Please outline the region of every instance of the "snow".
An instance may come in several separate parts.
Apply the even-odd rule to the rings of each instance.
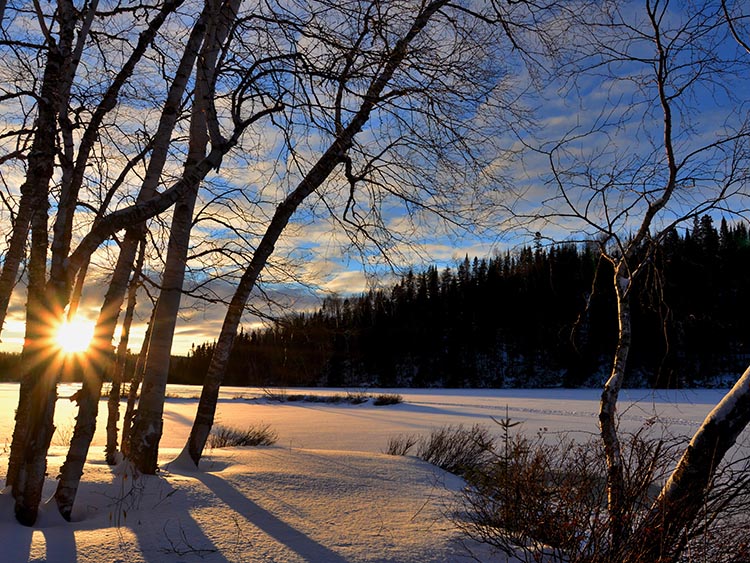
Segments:
[[[395,392],[402,395],[404,404],[386,406],[270,401],[261,389],[230,388],[221,391],[217,423],[240,427],[260,422],[267,423],[280,435],[276,446],[257,448],[231,448],[208,451],[199,471],[179,457],[190,429],[200,390],[194,387],[170,386],[160,458],[161,472],[156,476],[137,476],[126,461],[113,468],[104,463],[106,403],[100,403],[100,418],[71,523],[62,520],[52,502],[44,505],[34,529],[16,524],[10,492],[0,494],[0,538],[3,546],[2,561],[170,563],[195,562],[310,562],[314,563],[506,561],[482,546],[465,543],[449,517],[461,480],[415,458],[383,455],[389,437],[401,434],[425,434],[447,424],[484,424],[501,434],[490,417],[503,418],[507,411],[511,419],[522,423],[515,430],[552,436],[565,432],[585,438],[596,431],[599,390],[375,390],[370,393]],[[669,393],[623,390],[619,409],[622,429],[651,428],[658,419],[671,434],[690,436],[725,393],[719,389]],[[64,458],[75,415],[74,404],[60,398],[56,415],[57,432],[51,449],[45,499],[54,493],[56,473]],[[0,478],[4,483],[18,385],[0,383]],[[60,386],[59,395],[68,397],[75,388]],[[313,389],[310,394],[331,394],[343,391]]]

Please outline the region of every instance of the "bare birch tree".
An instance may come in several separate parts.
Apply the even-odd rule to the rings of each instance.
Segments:
[[[576,238],[596,244],[613,271],[612,286],[617,305],[617,344],[610,373],[601,395],[599,421],[606,459],[610,544],[608,550],[612,561],[673,561],[683,544],[679,539],[695,517],[720,460],[748,421],[743,405],[747,374],[703,425],[687,449],[685,456],[658,498],[647,519],[639,523],[625,499],[626,479],[618,427],[617,406],[632,343],[630,305],[635,281],[654,265],[654,254],[661,240],[678,223],[712,209],[729,209],[739,201],[747,185],[750,129],[746,95],[734,89],[733,80],[749,70],[729,38],[720,4],[708,2],[679,6],[670,2],[645,2],[625,5],[606,3],[600,12],[583,13],[570,47],[575,53],[572,73],[567,75],[576,88],[593,79],[602,84],[604,105],[593,109],[594,117],[572,127],[563,140],[544,146],[555,194],[544,202],[545,229],[570,229]]]
[[[479,126],[482,105],[521,113],[521,108],[498,103],[507,91],[504,81],[506,68],[495,57],[500,51],[512,48],[503,24],[514,18],[489,8],[487,13],[475,12],[465,6],[437,0],[421,4],[415,13],[412,6],[355,1],[334,6],[323,3],[310,14],[321,14],[330,9],[328,22],[310,15],[309,37],[319,43],[308,48],[317,56],[319,87],[305,104],[313,102],[312,116],[326,126],[317,135],[326,140],[320,149],[316,142],[312,158],[293,152],[299,178],[278,204],[231,301],[209,367],[191,434],[183,454],[198,464],[215,417],[217,398],[231,348],[248,300],[292,216],[314,195],[331,211],[339,205],[339,226],[347,225],[353,234],[374,241],[390,234],[378,211],[380,204],[391,197],[418,211],[428,210],[460,222],[462,213],[468,216],[473,196],[457,178],[481,183],[475,171],[488,163],[481,158],[481,148],[497,149],[491,139],[490,119]],[[331,29],[342,19],[349,22],[346,36],[337,38]],[[141,471],[153,472],[156,466],[135,457]],[[460,201],[465,207],[449,205]]]
[[[77,203],[93,148],[101,140],[103,119],[114,107],[123,107],[120,94],[124,85],[134,80],[134,70],[155,39],[161,26],[181,2],[174,0],[146,9],[146,25],[138,8],[116,8],[114,12],[96,13],[96,5],[87,5],[87,10],[77,10],[69,3],[61,2],[49,18],[36,7],[48,46],[48,65],[42,85],[51,90],[41,97],[40,110],[49,102],[49,128],[39,127],[45,121],[37,118],[37,143],[52,143],[51,147],[39,145],[30,162],[40,161],[29,168],[25,191],[38,198],[31,221],[31,252],[29,264],[29,294],[26,325],[27,339],[23,354],[25,373],[20,395],[8,477],[16,499],[16,515],[22,523],[31,524],[35,519],[46,468],[46,454],[54,427],[55,381],[60,362],[53,343],[53,331],[61,320],[70,297],[73,279],[103,242],[117,231],[139,225],[170,207],[210,172],[220,166],[224,155],[234,147],[253,119],[236,120],[226,138],[216,137],[205,157],[186,166],[182,175],[168,188],[157,194],[163,166],[155,166],[151,192],[142,189],[134,204],[99,215],[73,249],[73,229],[85,230],[85,217],[76,223]],[[132,42],[109,38],[115,43],[133,50],[123,52],[121,68],[111,69],[111,80],[100,94],[92,94],[85,75],[78,79],[75,68],[79,60],[100,53],[88,31],[95,25],[106,25],[106,17],[133,16],[133,26],[122,32],[126,35],[133,31]],[[187,50],[190,54],[177,67],[160,123],[172,122],[159,131],[166,141],[155,140],[150,165],[158,161],[159,150],[167,154],[178,107],[207,23],[199,12],[190,30]],[[135,248],[132,244],[132,253],[118,270],[102,309],[95,346],[102,350],[108,349],[131,268]],[[61,183],[51,245],[48,239],[48,198],[53,191],[51,182],[58,153]],[[76,455],[88,447],[93,407],[79,417]],[[65,468],[64,488],[77,483],[76,468],[82,461],[77,459]],[[80,108],[70,108],[68,87],[87,94],[80,98],[88,104]],[[76,116],[86,116],[80,136],[71,133]],[[92,402],[91,387],[82,396],[82,404]],[[52,249],[49,277],[47,271],[47,250]],[[59,150],[53,141],[59,137],[63,141]],[[17,221],[18,230],[22,235],[25,227]]]

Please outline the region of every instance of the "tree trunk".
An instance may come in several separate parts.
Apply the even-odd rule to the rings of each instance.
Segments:
[[[708,490],[717,468],[726,454],[750,422],[750,368],[748,368],[733,387],[707,416],[694,436],[651,508],[648,515],[633,534],[637,541],[630,542],[629,550],[623,556],[622,563],[638,563],[644,561],[659,563],[673,562],[678,554],[675,548],[706,503]]]
[[[83,384],[78,397],[78,413],[68,453],[60,472],[55,498],[60,513],[66,520],[70,520],[74,502],[91,442],[95,432],[104,374],[113,372],[115,365],[111,343],[127,281],[128,270],[122,268],[125,279],[112,279],[96,324],[95,335],[88,354],[91,372],[83,380]]]
[[[157,303],[144,374],[143,389],[133,424],[129,457],[141,473],[154,474],[157,468],[158,446],[162,433],[163,423],[162,419],[174,332],[180,305],[194,212],[200,181],[181,196],[174,209],[161,292]],[[233,0],[223,6],[219,3],[214,4],[215,16],[209,24],[200,56],[201,62],[196,71],[196,86],[189,133],[190,138],[186,169],[205,158],[209,140],[207,117],[210,113],[213,76],[220,46],[224,43],[237,12],[240,0]]]
[[[141,242],[139,255],[128,291],[127,305],[122,327],[122,331],[118,345],[115,364],[111,378],[111,388],[108,400],[108,416],[106,429],[107,441],[105,450],[106,462],[113,466],[116,462],[118,432],[117,423],[120,417],[119,410],[122,382],[127,363],[129,337],[135,310],[137,293],[145,257],[145,238]]]
[[[601,396],[599,418],[601,436],[603,441],[607,468],[607,494],[612,553],[618,553],[628,528],[624,503],[625,482],[620,440],[618,436],[616,408],[619,394],[624,380],[627,360],[631,344],[631,318],[629,298],[629,288],[631,280],[626,275],[624,261],[615,268],[614,282],[618,311],[618,339],[610,377],[605,385]]]
[[[51,295],[45,283],[46,276],[47,238],[47,212],[36,211],[32,223],[32,240],[29,270],[29,292],[26,323],[26,338],[22,354],[28,371],[25,376],[31,381],[25,419],[17,418],[16,431],[20,431],[23,426],[27,429],[17,447],[16,455],[21,457],[18,462],[17,472],[13,477],[12,493],[15,499],[15,514],[20,523],[29,526],[35,524],[47,469],[47,453],[54,430],[54,415],[57,377],[62,367],[60,354],[49,328],[63,318],[63,311],[56,308],[56,295]]]
[[[132,421],[135,415],[135,406],[138,396],[139,388],[143,378],[143,374],[151,336],[151,328],[153,324],[156,309],[153,307],[152,312],[137,361],[130,379],[130,383],[126,408],[123,419],[122,439],[121,442],[123,455],[129,457],[130,436],[132,428]]]
[[[50,346],[49,328],[62,318],[62,311],[58,311],[46,291],[48,204],[47,197],[49,184],[52,176],[56,151],[56,122],[61,103],[61,93],[58,89],[74,33],[75,19],[68,3],[62,3],[56,15],[59,27],[59,44],[49,46],[39,102],[35,136],[29,156],[27,176],[22,188],[22,199],[27,198],[30,207],[28,216],[16,218],[12,241],[22,252],[29,226],[32,236],[30,259],[25,342],[22,354],[24,370],[23,382],[19,390],[19,399],[8,467],[7,484],[11,486],[16,503],[17,519],[28,526],[35,522],[46,466],[46,453],[54,429],[52,425],[56,391],[54,378],[55,348]],[[1,318],[4,319],[18,266],[9,260],[20,259],[20,254],[8,256],[3,270],[4,282],[0,299]]]
[[[245,306],[259,275],[273,251],[275,245],[291,217],[303,201],[323,184],[338,165],[342,163],[356,136],[367,122],[383,91],[407,55],[409,44],[424,28],[435,13],[447,4],[448,0],[435,0],[429,4],[417,15],[409,30],[394,45],[393,49],[381,67],[381,72],[374,77],[363,99],[360,107],[347,126],[341,129],[333,142],[298,185],[277,208],[230,303],[219,338],[215,346],[199,402],[197,414],[185,449],[197,467],[214,421],[219,389],[224,377],[228,360]]]

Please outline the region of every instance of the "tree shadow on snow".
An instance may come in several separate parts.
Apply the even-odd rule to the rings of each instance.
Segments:
[[[140,554],[148,563],[163,563],[165,558],[177,556],[181,562],[186,557],[208,558],[213,563],[229,563],[209,537],[207,537],[199,523],[193,519],[183,503],[185,499],[180,497],[186,493],[175,487],[161,476],[141,475],[130,481],[137,483],[131,491],[136,490],[135,501],[130,507],[133,511],[122,525],[132,532],[140,547]],[[116,510],[124,510],[124,505],[119,505]],[[142,491],[137,491],[138,487],[142,487]]]
[[[224,480],[214,475],[205,473],[197,473],[193,475],[198,479],[220,499],[249,522],[292,551],[298,554],[303,560],[310,561],[332,563],[349,563],[346,559],[278,518],[248,498]]]
[[[0,553],[0,561],[18,563],[24,563],[31,560],[38,561],[40,557],[47,563],[77,563],[77,548],[75,536],[75,528],[59,516],[54,500],[41,504],[37,523],[32,527],[27,527],[20,524],[12,517],[14,501],[9,491],[5,491],[0,497],[0,509],[7,518],[0,521],[0,540],[2,547]],[[37,546],[41,545],[39,536],[43,537],[44,554],[39,553],[39,546],[32,551],[36,535]]]

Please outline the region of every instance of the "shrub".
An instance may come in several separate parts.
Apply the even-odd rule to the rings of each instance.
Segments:
[[[268,389],[264,389],[264,395],[268,400],[278,402],[305,402],[329,404],[338,404],[343,403],[355,405],[366,403],[372,396],[362,392],[348,392],[344,395],[337,393],[328,395],[314,394],[304,394],[300,393],[292,394],[288,393],[284,390],[274,391]],[[373,400],[373,404],[378,406],[396,404],[403,402],[403,398],[397,394],[383,394],[376,396]]]
[[[208,444],[210,448],[217,448],[243,446],[265,446],[272,445],[277,442],[278,437],[277,433],[267,424],[261,424],[249,427],[243,430],[219,425],[214,426],[208,439]]]
[[[345,402],[356,405],[358,404],[362,404],[368,401],[369,397],[366,393],[360,392],[347,392],[347,393],[344,399]]]
[[[491,461],[466,474],[467,485],[459,494],[458,508],[453,515],[454,522],[471,539],[494,547],[510,558],[523,562],[594,563],[621,563],[621,553],[612,549],[607,506],[606,464],[601,440],[593,439],[580,443],[562,437],[552,445],[538,436],[532,440],[522,436],[514,436],[502,441],[502,446]],[[741,466],[723,468],[713,484],[701,517],[689,526],[679,546],[665,546],[665,553],[671,554],[667,560],[677,562],[710,561],[714,563],[748,561],[744,554],[750,553],[750,520],[745,513],[750,494],[747,485],[747,465],[744,459]],[[622,439],[625,480],[624,495],[626,529],[622,549],[637,554],[639,543],[637,531],[686,444],[682,440],[636,434]],[[635,558],[628,561],[652,562]]]
[[[398,435],[400,436],[390,437],[386,448],[383,452],[389,455],[403,456],[407,455],[413,447],[418,442],[418,438],[413,435]]]
[[[427,437],[420,440],[418,446],[416,455],[422,459],[452,473],[459,475],[465,475],[479,469],[489,462],[493,456],[494,440],[486,427],[476,424],[469,429],[462,425],[446,426],[434,431]]]
[[[486,427],[476,424],[469,429],[461,425],[447,426],[434,430],[427,436],[418,438],[412,435],[403,435],[390,438],[385,453],[393,455],[406,455],[413,447],[417,446],[415,455],[420,458],[449,472],[459,475],[466,475],[489,463],[493,456],[494,440]]]
[[[373,400],[373,405],[378,406],[385,406],[390,405],[399,404],[403,402],[403,398],[401,395],[393,393],[388,393],[386,394],[380,394],[376,396]]]

